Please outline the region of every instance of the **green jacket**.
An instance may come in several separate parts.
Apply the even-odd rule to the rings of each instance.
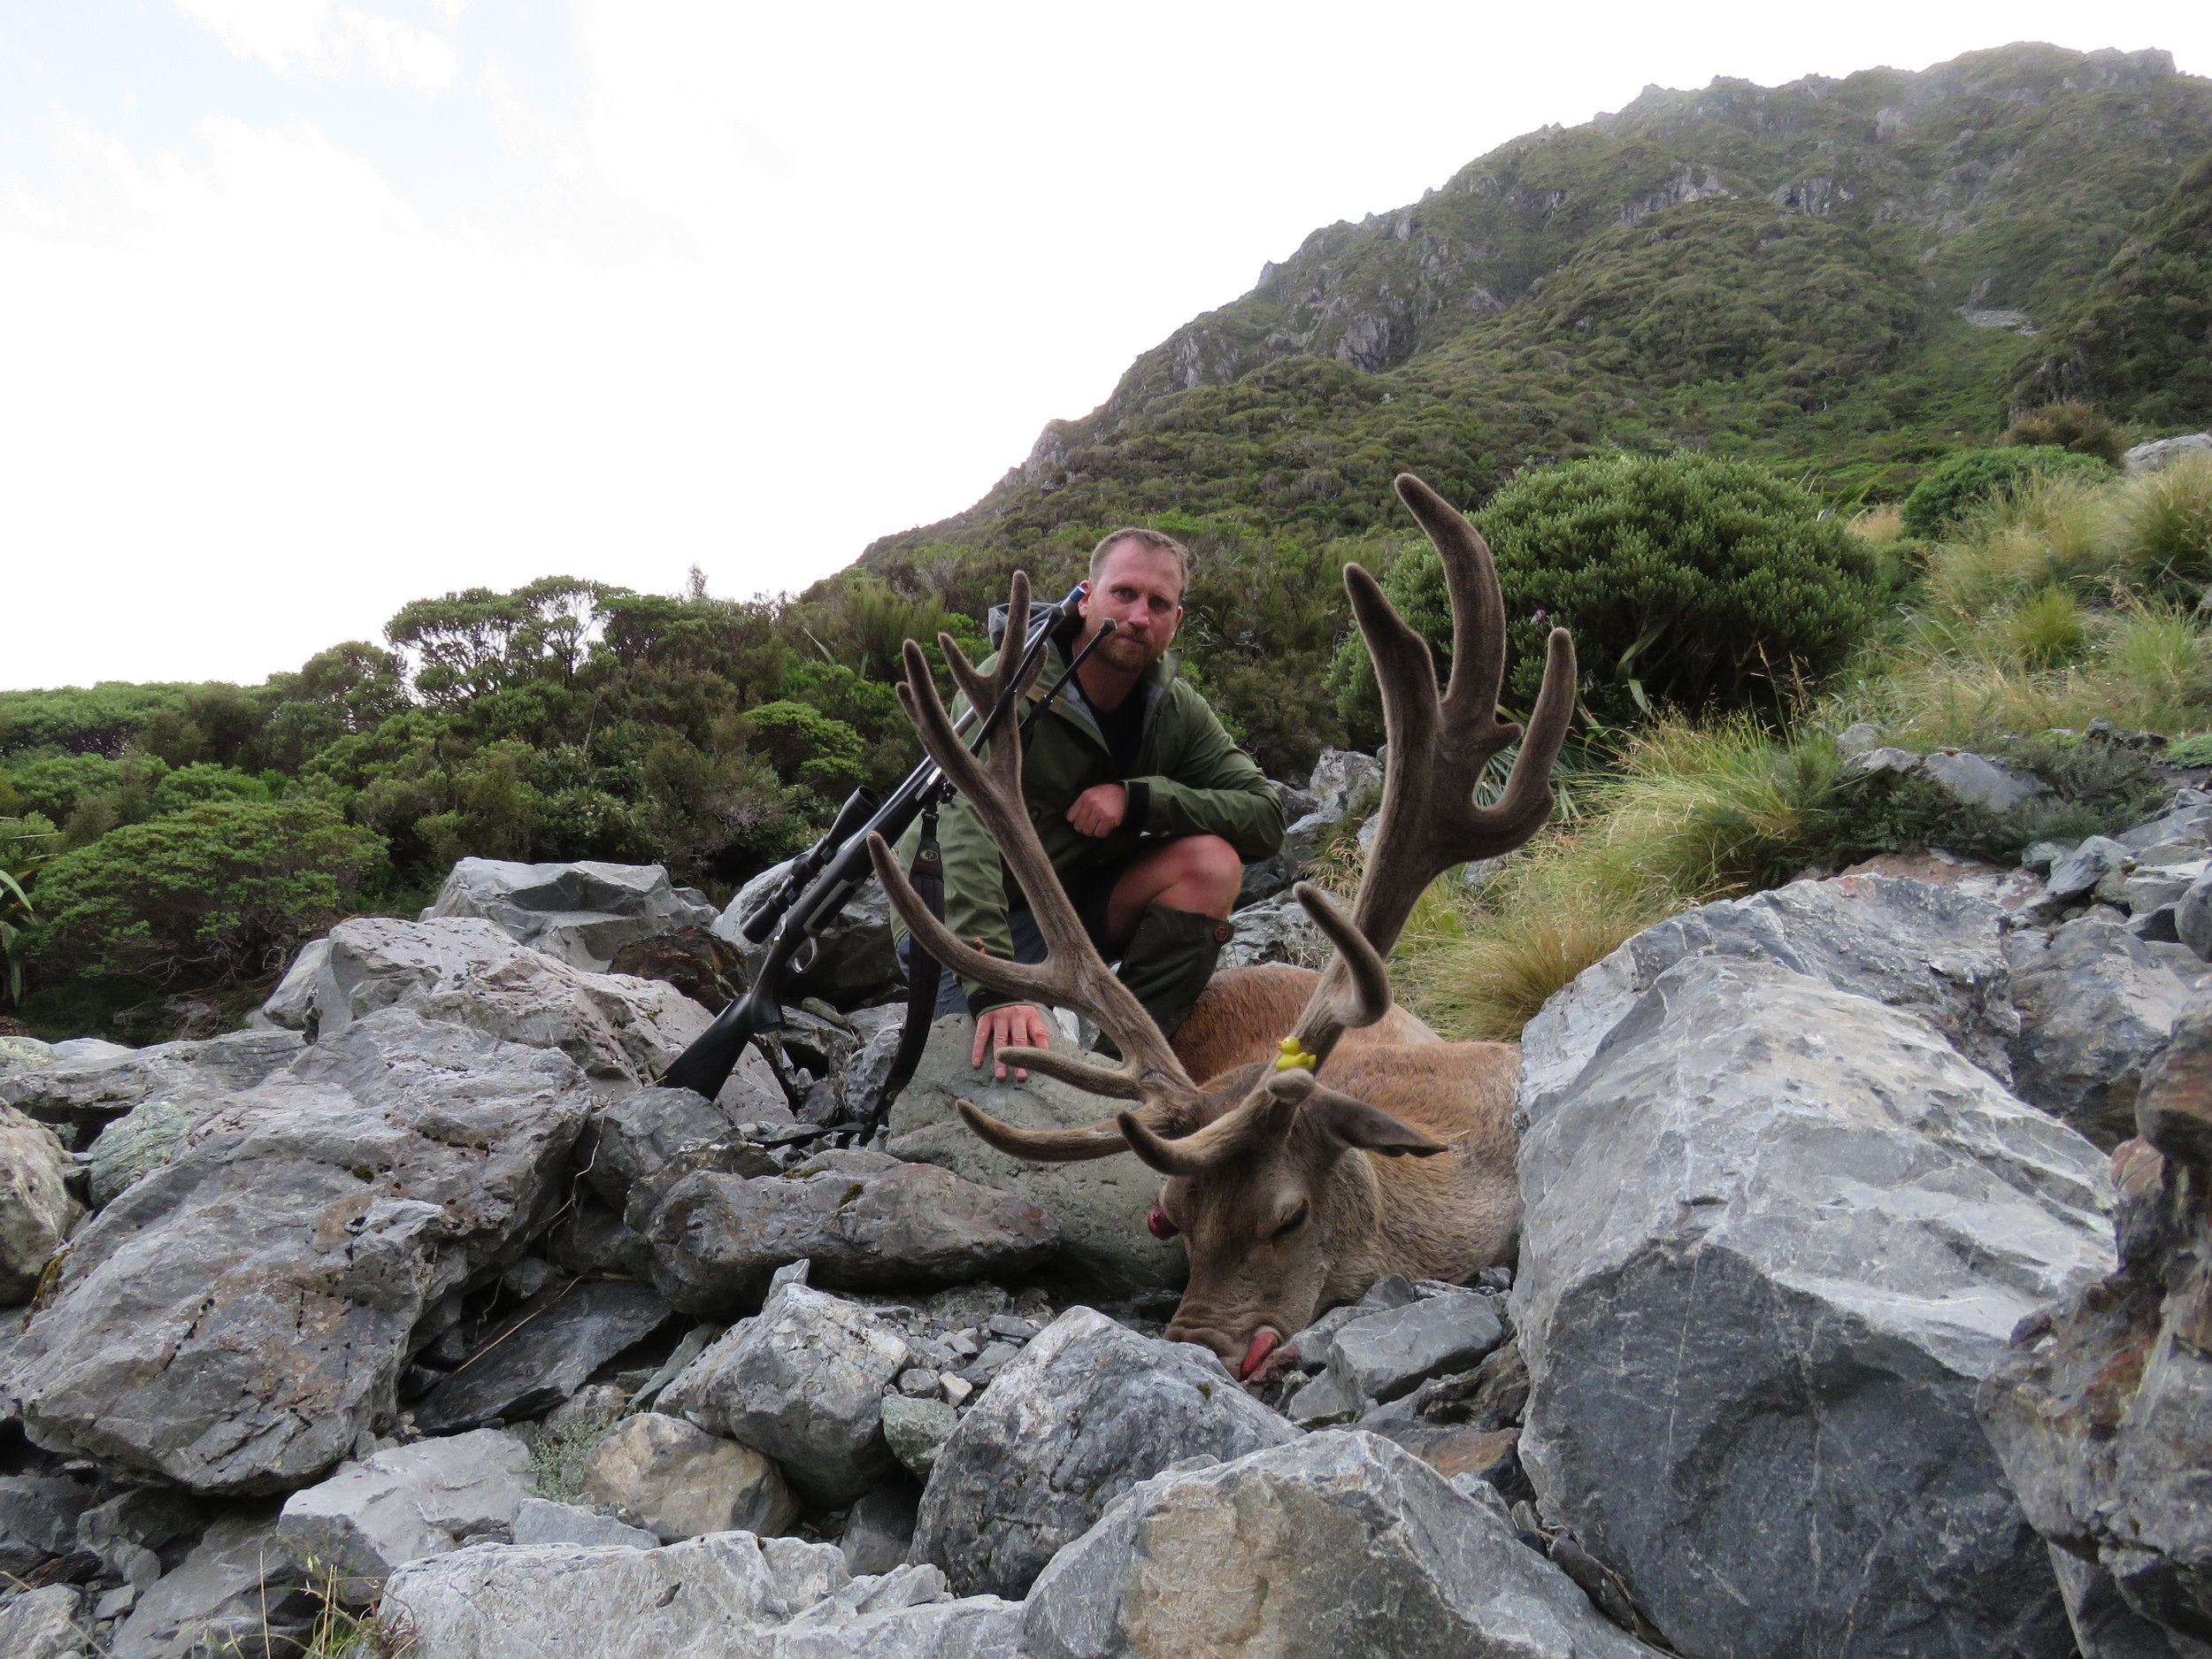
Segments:
[[[1062,695],[1045,713],[1025,712],[1025,792],[1040,840],[1055,869],[1064,873],[1124,860],[1148,842],[1194,833],[1216,833],[1229,841],[1247,863],[1264,859],[1279,850],[1286,829],[1279,796],[1255,761],[1237,748],[1204,698],[1178,674],[1179,657],[1172,651],[1148,671],[1136,693],[1147,701],[1133,773],[1122,778],[1087,709]],[[965,798],[956,798],[941,814],[946,923],[956,936],[1000,956],[1011,956],[1009,909],[1026,903],[979,816]],[[1121,827],[1103,838],[1083,835],[1064,817],[1078,795],[1097,784],[1117,781],[1130,785],[1131,814]],[[902,867],[910,869],[920,830],[918,823],[897,849]],[[1049,664],[1029,695],[1033,706],[1060,672],[1062,664]],[[964,981],[972,996],[981,987]]]

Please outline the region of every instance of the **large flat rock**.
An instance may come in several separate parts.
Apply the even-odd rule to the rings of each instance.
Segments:
[[[1232,1457],[1297,1437],[1287,1421],[1242,1392],[1208,1349],[1146,1338],[1085,1307],[1064,1314],[1004,1365],[937,1454],[917,1524],[912,1559],[941,1564],[957,1592],[1020,1596],[1056,1551],[1096,1523],[1118,1496],[1183,1457]]]
[[[1755,956],[1685,956],[1626,998],[1613,975],[1592,971],[1548,1009],[1556,1047],[1520,1094],[1523,1248],[1511,1307],[1532,1382],[1521,1454],[1548,1517],[1571,1526],[1591,1553],[1620,1571],[1672,1644],[1709,1659],[1885,1656],[1904,1652],[2066,1655],[2071,1644],[2047,1555],[1974,1419],[1973,1394],[2024,1317],[2110,1269],[2103,1160],[2082,1137],[2008,1094],[1924,1019]]]
[[[991,1081],[989,1064],[979,1070],[969,1064],[974,1025],[967,1015],[952,1015],[936,1021],[915,1076],[893,1105],[887,1150],[898,1159],[937,1164],[963,1178],[1033,1202],[1056,1223],[1069,1263],[1117,1294],[1138,1288],[1180,1288],[1188,1272],[1180,1242],[1156,1240],[1144,1219],[1160,1191],[1161,1178],[1130,1153],[1083,1163],[1037,1164],[1014,1159],[986,1145],[957,1118],[956,1102],[964,1098],[1002,1121],[1029,1128],[1080,1127],[1109,1116],[1118,1103],[1034,1075],[1025,1083]],[[1056,1029],[1051,1036],[1055,1048],[1067,1046]]]
[[[621,948],[634,941],[710,925],[718,913],[701,895],[674,887],[664,867],[587,861],[534,864],[474,857],[458,861],[419,919],[480,918],[491,922],[514,939],[588,972],[604,972]]]

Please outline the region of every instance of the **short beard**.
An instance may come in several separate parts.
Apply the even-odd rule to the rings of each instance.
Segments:
[[[1148,642],[1128,634],[1118,633],[1104,641],[1098,646],[1098,654],[1108,664],[1125,672],[1149,667],[1156,658]]]

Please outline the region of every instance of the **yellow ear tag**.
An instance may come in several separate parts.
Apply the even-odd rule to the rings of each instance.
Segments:
[[[1299,1037],[1293,1035],[1280,1041],[1279,1047],[1281,1052],[1274,1064],[1274,1069],[1279,1071],[1294,1069],[1315,1070],[1317,1064],[1317,1056],[1304,1049]]]

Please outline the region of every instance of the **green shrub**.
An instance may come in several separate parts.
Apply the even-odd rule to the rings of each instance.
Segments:
[[[2085,403],[2062,402],[2045,404],[2016,415],[1998,442],[2001,447],[2053,447],[2098,458],[2116,468],[2128,444],[2123,428]]]
[[[157,985],[182,977],[251,980],[276,971],[298,946],[343,918],[351,898],[384,859],[381,838],[349,824],[320,800],[296,799],[279,803],[217,801],[111,832],[96,843],[60,856],[41,873],[36,891],[41,915],[36,961],[43,970],[129,978]]]
[[[1991,502],[2012,498],[2034,478],[2073,476],[2093,481],[2109,481],[2113,469],[2104,461],[2051,446],[1963,450],[1939,463],[1916,484],[1904,503],[1905,533],[1916,537],[1933,537]]]
[[[2212,766],[2212,733],[2201,733],[2179,739],[2170,745],[2159,757],[2162,763],[2172,766],[2192,768]]]
[[[1505,700],[1526,709],[1541,682],[1544,634],[1555,623],[1571,628],[1584,675],[1584,705],[1598,720],[1623,725],[1662,704],[1693,711],[1772,702],[1802,679],[1836,666],[1871,615],[1878,588],[1872,549],[1838,520],[1822,517],[1809,495],[1759,466],[1693,453],[1666,457],[1615,456],[1525,472],[1504,488],[1474,519],[1494,549],[1513,653]],[[1386,572],[1383,587],[1437,650],[1440,673],[1448,660],[1448,611],[1438,555],[1425,546],[1406,553]],[[1335,674],[1349,721],[1363,717],[1373,681],[1356,637],[1341,647]]]
[[[260,777],[212,762],[196,762],[177,769],[160,779],[152,790],[151,807],[157,816],[174,812],[201,802],[223,800],[268,801],[273,795],[269,787]]]
[[[2193,602],[2212,584],[2212,457],[2192,457],[2156,472],[2129,480],[2112,502],[2108,538],[2122,567],[2135,584],[2159,596]]]
[[[760,704],[747,712],[755,730],[750,746],[766,757],[784,782],[809,785],[826,796],[841,797],[864,780],[863,749],[858,733],[842,721],[829,718],[807,704],[785,700]]]
[[[2036,841],[2115,833],[2154,815],[2161,791],[2144,756],[2116,743],[2054,732],[1990,744],[1987,752],[2036,777],[2048,787],[2048,794],[2003,814],[1962,803],[1931,781],[1911,774],[1901,779],[1879,774],[1846,780],[1834,791],[1827,817],[1827,838],[1818,851],[1824,863],[1847,864],[1879,853],[1936,847],[1964,856],[2009,864]]]

